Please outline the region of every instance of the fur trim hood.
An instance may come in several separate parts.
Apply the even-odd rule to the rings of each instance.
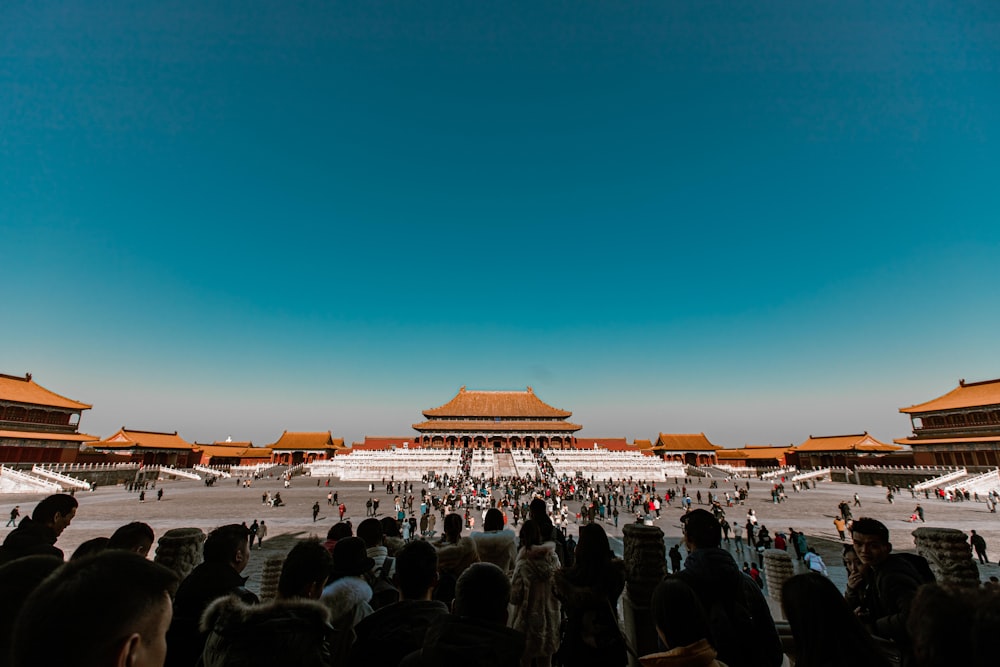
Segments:
[[[209,667],[224,667],[249,664],[259,664],[263,661],[324,667],[335,665],[335,649],[343,641],[330,623],[330,613],[321,603],[301,598],[276,601],[260,605],[250,605],[232,595],[215,600],[206,610],[201,619],[201,631],[208,634],[199,664]]]
[[[480,560],[476,544],[471,538],[463,537],[456,544],[442,543],[436,545],[438,552],[439,570],[452,573],[457,577],[462,572],[471,564]]]
[[[471,536],[476,545],[481,561],[495,564],[503,570],[509,573],[513,568],[517,553],[515,533],[507,530],[475,533]]]
[[[555,551],[556,547],[555,542],[545,542],[545,543],[520,550],[517,555],[516,568],[528,579],[532,581],[548,581],[559,567],[559,562]]]

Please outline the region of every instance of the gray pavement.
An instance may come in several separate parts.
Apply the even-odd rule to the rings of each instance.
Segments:
[[[255,550],[248,571],[250,589],[258,590],[260,572],[267,555],[285,553],[296,539],[309,536],[323,538],[338,518],[335,507],[326,506],[327,490],[337,490],[355,527],[365,516],[365,502],[371,494],[381,499],[381,517],[392,511],[392,498],[377,482],[375,494],[367,493],[368,482],[341,482],[333,478],[327,488],[323,477],[318,488],[314,477],[295,477],[289,490],[277,479],[256,480],[250,488],[237,487],[235,480],[220,480],[213,488],[192,480],[160,481],[157,486],[164,489],[164,500],[156,501],[155,492],[147,492],[144,504],[122,487],[100,487],[95,491],[76,494],[80,504],[76,519],[56,543],[69,556],[80,543],[97,536],[109,536],[119,525],[138,520],[150,524],[158,536],[172,527],[199,527],[206,532],[222,524],[264,520],[270,529],[262,551]],[[949,503],[932,499],[911,499],[905,489],[891,506],[880,488],[821,481],[816,489],[789,494],[789,501],[776,505],[769,501],[769,484],[751,479],[751,493],[746,505],[726,509],[728,521],[745,523],[747,510],[752,507],[772,535],[793,528],[806,534],[810,544],[823,556],[833,581],[843,588],[847,576],[840,559],[841,545],[832,522],[840,500],[850,500],[857,491],[862,499],[862,508],[854,508],[854,517],[869,516],[883,521],[889,527],[895,550],[913,551],[912,531],[918,526],[907,521],[918,501],[923,506],[928,526],[957,528],[967,533],[973,528],[985,538],[992,564],[979,567],[983,579],[1000,575],[1000,514],[989,514],[984,503]],[[656,523],[664,532],[667,548],[681,539],[680,507],[665,507]],[[0,517],[16,504],[21,506],[22,515],[27,515],[45,494],[13,494],[0,497]],[[274,508],[261,505],[261,494],[280,491],[286,506]],[[603,525],[620,549],[621,523],[617,529],[610,522]],[[700,489],[707,496],[708,484],[692,478],[691,494]],[[311,507],[318,500],[322,508],[318,521],[312,522]],[[568,532],[575,534],[579,527],[571,522]],[[721,492],[733,488],[720,480]],[[0,529],[2,539],[13,528]],[[740,563],[750,558],[734,554]],[[415,484],[417,498],[421,485]]]

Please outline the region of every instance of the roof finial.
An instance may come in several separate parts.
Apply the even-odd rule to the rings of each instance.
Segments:
[[[965,386],[966,381],[964,378],[959,380],[959,385],[963,387]],[[30,380],[30,376],[29,374],[29,378]]]
[[[533,394],[533,388],[530,386],[528,386],[527,389],[527,393],[532,394]]]
[[[26,381],[29,382],[32,380],[32,375],[30,372],[26,372],[25,377]]]
[[[464,385],[460,387],[460,393],[464,393],[466,390],[466,386]]]

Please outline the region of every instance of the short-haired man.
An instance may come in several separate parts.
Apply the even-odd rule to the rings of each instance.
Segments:
[[[77,665],[89,667],[162,667],[166,653],[166,633],[171,621],[171,593],[176,585],[176,575],[166,568],[127,551],[111,550],[70,562],[60,568],[30,595],[20,613],[13,635],[11,662],[14,667],[34,667],[40,665]]]
[[[74,497],[68,494],[54,494],[42,500],[36,507],[30,517],[25,517],[15,529],[6,538],[0,550],[0,564],[28,555],[54,555],[60,558],[64,558],[63,552],[54,546],[64,529],[70,525],[76,514],[78,503]]]
[[[396,556],[396,572],[395,581],[401,596],[401,600],[380,609],[361,621],[355,628],[357,637],[351,652],[350,665],[362,666],[372,664],[387,667],[395,667],[407,654],[420,648],[423,644],[427,629],[431,623],[448,614],[447,604],[432,599],[432,593],[438,581],[437,550],[426,541],[416,540],[403,547]]]
[[[148,524],[136,521],[120,526],[111,536],[105,548],[110,549],[122,549],[135,552],[143,557],[147,557],[155,538],[154,532]]]
[[[747,575],[743,573],[728,551],[720,548],[722,533],[718,519],[705,509],[695,509],[682,516],[685,545],[689,554],[684,563],[684,570],[674,575],[689,586],[702,602],[712,621],[712,630],[719,661],[733,667],[776,667],[783,662],[783,654],[779,637],[767,603],[757,584]]]
[[[910,641],[906,631],[906,623],[912,601],[919,587],[925,582],[926,578],[907,557],[892,553],[888,528],[878,520],[864,517],[854,521],[851,530],[854,549],[862,565],[858,572],[849,578],[847,596],[860,599],[860,606],[854,611],[874,635],[894,641],[905,653],[909,650]]]
[[[258,597],[245,588],[246,579],[240,575],[250,560],[249,530],[245,525],[231,524],[213,530],[208,536],[203,546],[204,561],[194,569],[180,585],[174,600],[174,616],[168,635],[169,651],[167,657],[167,665],[179,667],[189,667],[197,661],[204,647],[205,635],[199,628],[201,617],[211,602],[220,597],[234,594],[249,604],[259,603]]]
[[[401,667],[428,667],[446,664],[461,664],[471,659],[482,667],[519,667],[525,646],[525,639],[522,633],[506,626],[511,592],[511,584],[505,573],[495,564],[478,562],[471,565],[462,572],[457,581],[451,614],[441,617],[428,628],[422,648],[408,655],[399,663]]]

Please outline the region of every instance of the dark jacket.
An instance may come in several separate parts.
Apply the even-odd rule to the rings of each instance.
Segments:
[[[913,565],[903,555],[892,554],[879,566],[870,568],[865,577],[865,585],[862,591],[861,606],[867,617],[867,622],[871,624],[875,634],[883,638],[892,640],[904,647],[910,644],[906,629],[906,622],[910,606],[918,588],[924,583],[924,579]]]
[[[245,588],[246,580],[228,564],[204,562],[194,569],[180,585],[174,599],[173,618],[167,634],[168,651],[166,661],[167,667],[190,667],[196,664],[204,648],[205,636],[200,630],[200,621],[205,611],[214,600],[233,594],[245,603],[254,604],[259,602],[258,597]]]
[[[585,667],[618,667],[625,664],[628,658],[627,649],[619,624],[617,613],[617,603],[625,585],[624,563],[618,558],[610,562],[609,567],[592,581],[583,581],[580,573],[571,568],[562,568],[554,574],[554,595],[560,601],[565,621],[565,629],[557,651],[558,659],[564,664]]]
[[[448,615],[448,607],[441,601],[403,600],[378,610],[355,625],[356,639],[347,664],[357,666],[378,665],[382,667],[395,667],[408,654],[419,649],[423,646],[428,627],[437,620]]]
[[[53,555],[63,559],[65,554],[53,545],[57,540],[56,534],[50,527],[33,520],[29,517],[25,517],[13,531],[8,534],[0,550],[0,564],[8,562],[25,556],[36,555]]]
[[[410,654],[400,662],[400,667],[437,667],[441,665],[462,665],[474,663],[479,667],[519,667],[525,644],[524,636],[520,632],[499,624],[449,614],[440,618],[428,628],[422,648]]]
[[[235,596],[226,596],[210,604],[202,618],[200,629],[207,637],[200,664],[206,667],[270,667],[274,665],[287,664],[305,667],[330,667],[341,664],[346,653],[349,635],[334,629],[330,624],[329,611],[323,604],[306,599],[277,600],[263,605],[248,605]]]
[[[728,552],[720,548],[701,548],[693,551],[685,561],[684,570],[674,576],[689,585],[705,607],[718,653],[718,660],[732,667],[776,667],[784,661],[781,643],[767,603],[757,584],[741,570]]]

